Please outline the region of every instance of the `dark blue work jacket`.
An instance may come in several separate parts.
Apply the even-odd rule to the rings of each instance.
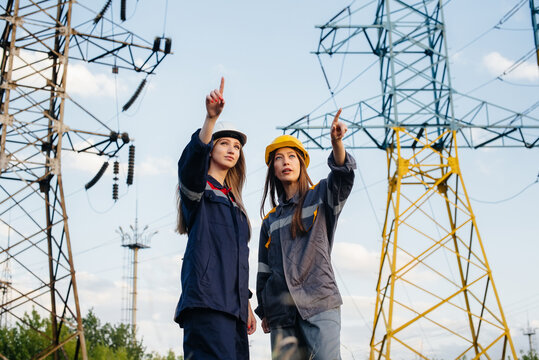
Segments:
[[[249,228],[246,216],[233,200],[233,195],[216,180],[208,174],[209,156],[212,149],[212,142],[205,144],[199,138],[200,128],[192,136],[191,140],[184,150],[178,163],[179,186],[182,208],[188,231],[188,240],[181,271],[182,292],[176,310],[174,320],[182,326],[182,311],[192,308],[207,308],[228,313],[247,323],[249,294],[248,283]]]

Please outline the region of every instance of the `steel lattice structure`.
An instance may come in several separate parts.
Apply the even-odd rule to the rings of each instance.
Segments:
[[[537,65],[539,66],[539,7],[535,5],[535,0],[529,0],[530,7],[531,13],[532,29],[533,31],[536,54]]]
[[[70,101],[67,80],[69,59],[114,66],[115,72],[120,68],[129,69],[149,75],[170,51],[170,39],[165,50],[160,49],[160,42],[142,43],[140,38],[118,26],[114,36],[110,35],[111,21],[101,14],[91,13],[92,19],[72,26],[74,10],[89,10],[74,1],[62,0],[9,0],[0,6],[3,31],[0,40],[2,54],[0,96],[1,143],[0,156],[0,223],[9,233],[9,241],[0,241],[0,266],[5,267],[9,261],[12,275],[10,281],[1,281],[0,288],[11,292],[9,297],[3,296],[0,317],[10,317],[30,327],[24,314],[33,308],[48,315],[51,322],[51,331],[37,331],[48,345],[33,354],[33,358],[67,358],[67,346],[74,350],[73,358],[87,358],[79,304],[65,196],[63,190],[61,164],[63,151],[87,152],[106,157],[113,157],[130,141],[129,134],[116,132],[75,102]],[[109,131],[102,133],[70,128],[65,117],[67,103],[81,111],[81,116],[70,121],[88,127],[97,125]],[[82,142],[88,145],[82,147],[75,145]]]
[[[537,106],[520,113],[459,93],[451,87],[445,32],[442,0],[403,1],[399,0],[377,0],[372,8],[365,5],[357,10],[347,7],[322,26],[318,50],[314,53],[320,58],[342,54],[367,54],[378,58],[381,91],[371,97],[344,107],[341,118],[349,127],[347,148],[376,148],[387,152],[388,188],[372,338],[370,342],[370,359],[451,357],[457,359],[505,359],[507,355],[517,358],[511,338],[459,166],[458,148],[501,147],[539,148],[539,121],[535,115]],[[311,148],[330,149],[330,128],[334,113],[312,118],[307,116],[279,129],[296,136]],[[451,354],[429,353],[421,347],[423,343],[451,345]],[[356,15],[368,13],[371,8],[374,21],[366,26],[351,23]]]

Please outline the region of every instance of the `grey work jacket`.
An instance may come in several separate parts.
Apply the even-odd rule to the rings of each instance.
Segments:
[[[328,177],[322,180],[307,192],[302,209],[302,220],[307,233],[297,236],[294,240],[291,236],[290,224],[298,202],[297,196],[287,201],[281,197],[278,205],[264,219],[261,227],[259,247],[259,261],[257,279],[257,290],[258,306],[255,311],[260,318],[266,318],[271,328],[290,326],[294,323],[297,313],[304,319],[341,305],[342,299],[337,286],[331,262],[331,253],[337,221],[344,204],[352,189],[356,164],[354,158],[347,152],[344,166],[336,166],[332,152],[327,161],[331,171]]]

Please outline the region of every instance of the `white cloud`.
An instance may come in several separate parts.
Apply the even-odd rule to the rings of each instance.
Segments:
[[[100,168],[105,161],[109,161],[109,166],[103,176],[111,176],[114,159],[110,159],[105,156],[98,156],[94,154],[84,153],[77,153],[70,151],[64,151],[62,158],[62,167],[65,169],[82,171],[86,173],[95,174]],[[176,176],[176,162],[169,157],[161,157],[147,156],[141,163],[137,163],[135,169],[136,176],[152,176],[165,175]],[[120,162],[120,174],[125,177],[128,169],[127,163]],[[90,141],[91,142],[75,144],[75,149],[81,149],[84,147],[89,146],[94,142]]]
[[[69,93],[78,95],[84,97],[109,97],[114,96],[116,91],[123,94],[127,92],[127,88],[126,85],[119,81],[115,82],[114,75],[107,75],[103,73],[99,73],[89,70],[87,66],[81,63],[70,63],[68,70],[68,80],[67,89]]]
[[[168,175],[175,176],[176,172],[176,162],[169,157],[157,157],[149,156],[144,159],[144,161],[138,165],[135,171],[140,175],[145,176]]]
[[[347,242],[335,242],[332,254],[333,264],[344,271],[351,271],[358,272],[364,275],[371,275],[376,274],[379,263],[379,252],[369,252],[363,245]]]
[[[122,94],[127,93],[127,86],[119,80],[115,81],[113,75],[91,71],[85,63],[69,62],[68,64],[66,89],[69,94],[75,94],[84,97],[110,97],[115,95],[115,93]],[[21,85],[27,85],[31,86],[42,87],[46,85],[46,79],[49,75],[52,62],[45,54],[23,50],[19,50],[18,55],[14,57],[13,67],[15,70],[12,75],[14,81]]]
[[[64,151],[62,158],[62,167],[65,169],[69,169],[82,171],[86,173],[90,173],[95,174],[100,168],[104,162],[108,160],[108,157],[96,156],[97,155],[81,152],[83,153],[78,153],[70,151]],[[110,173],[111,170],[107,169],[106,171]]]
[[[532,61],[527,61],[505,76],[504,78],[510,80],[521,80],[531,82],[539,81],[539,70],[536,64]],[[501,74],[513,65],[514,61],[506,58],[498,52],[492,52],[483,57],[483,63],[492,74],[497,76]]]

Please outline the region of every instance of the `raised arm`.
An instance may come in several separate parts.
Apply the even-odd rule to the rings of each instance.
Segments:
[[[213,130],[216,122],[223,109],[225,103],[222,95],[224,87],[224,78],[221,78],[220,88],[213,90],[210,94],[206,96],[206,104],[207,114],[202,128],[194,133],[189,143],[184,150],[178,162],[178,171],[180,190],[184,204],[197,203],[199,202],[206,185],[206,177],[208,170],[208,157],[212,147],[211,142]]]
[[[224,88],[224,78],[222,76],[219,89],[215,89],[207,96],[205,101],[207,112],[205,120],[200,132],[199,135],[200,140],[204,143],[207,144],[211,141],[212,137],[213,130],[216,122],[224,107],[225,103],[223,96]]]
[[[339,121],[339,119],[342,109],[339,109],[336,114],[333,121],[331,129],[331,140],[333,152],[333,156],[335,160],[336,165],[340,166],[344,165],[345,161],[346,154],[344,146],[342,140],[347,130],[347,125]]]

